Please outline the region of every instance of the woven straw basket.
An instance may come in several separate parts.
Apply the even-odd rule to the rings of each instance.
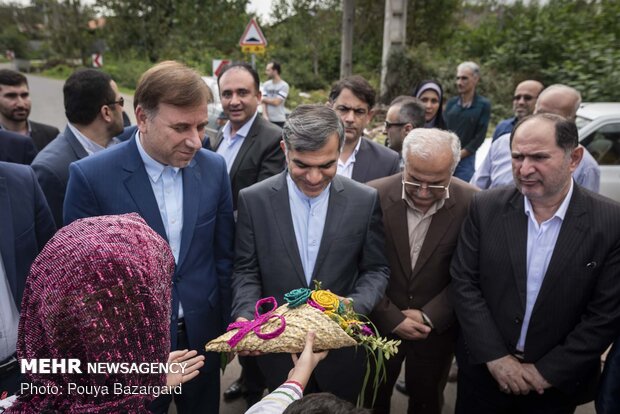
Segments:
[[[300,353],[304,348],[307,332],[311,330],[316,332],[313,350],[318,351],[340,348],[357,345],[356,341],[352,338],[334,321],[330,317],[314,307],[305,304],[290,310],[286,304],[277,308],[274,313],[281,315],[286,319],[286,329],[278,336],[272,339],[266,340],[257,337],[252,330],[232,349],[227,342],[238,330],[234,329],[209,342],[205,347],[207,351],[221,352],[258,351],[265,353]],[[274,331],[281,323],[279,319],[273,318],[261,326],[261,332],[265,333]]]

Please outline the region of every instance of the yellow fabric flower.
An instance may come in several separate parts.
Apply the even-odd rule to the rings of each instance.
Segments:
[[[312,300],[325,309],[326,312],[337,312],[339,305],[339,301],[338,296],[328,291],[324,290],[317,290],[312,292],[311,297]]]

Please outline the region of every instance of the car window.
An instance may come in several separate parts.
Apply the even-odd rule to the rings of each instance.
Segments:
[[[579,130],[580,130],[592,121],[592,120],[579,115],[578,113],[575,120],[575,122],[578,129]]]
[[[620,123],[611,123],[604,125],[587,136],[581,142],[588,150],[600,165],[620,165]]]

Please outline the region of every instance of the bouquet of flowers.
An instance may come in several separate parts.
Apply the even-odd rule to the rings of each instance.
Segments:
[[[355,313],[351,299],[342,299],[330,291],[322,289],[320,282],[315,281],[315,289],[303,288],[293,290],[284,295],[286,304],[277,308],[275,297],[265,298],[258,301],[255,308],[255,319],[251,321],[236,322],[229,325],[227,333],[209,342],[206,347],[207,351],[223,352],[238,351],[259,351],[265,353],[298,353],[303,350],[307,332],[311,330],[316,332],[314,350],[319,351],[350,346],[361,346],[367,351],[367,364],[363,387],[358,403],[363,404],[364,391],[372,372],[375,397],[378,383],[385,380],[385,370],[384,361],[397,353],[400,340],[390,340],[380,337],[375,327],[365,316]],[[260,314],[261,306],[271,304],[272,309]]]

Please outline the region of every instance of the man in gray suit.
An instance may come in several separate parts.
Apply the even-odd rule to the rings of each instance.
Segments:
[[[345,140],[339,158],[337,168],[338,174],[359,182],[365,183],[372,180],[392,175],[400,171],[400,155],[396,152],[369,139],[364,136],[364,130],[374,115],[375,91],[365,78],[355,75],[341,80],[334,84],[329,94],[329,104],[339,116],[345,127]]]
[[[451,266],[451,297],[461,329],[461,337],[457,346],[457,358],[459,366],[456,413],[573,413],[577,405],[593,400],[600,371],[600,355],[616,337],[620,316],[620,204],[578,186],[571,175],[583,158],[583,147],[578,146],[578,133],[575,123],[557,115],[543,113],[523,119],[515,126],[511,137],[512,169],[516,186],[488,190],[474,195]]]
[[[288,170],[240,192],[236,240],[236,254],[233,278],[233,319],[253,319],[255,302],[261,298],[272,296],[282,305],[284,293],[302,287],[314,287],[313,280],[321,281],[323,287],[343,297],[352,298],[355,311],[367,315],[383,295],[389,278],[389,268],[384,253],[384,237],[379,198],[376,190],[336,175],[337,162],[344,139],[344,127],[335,112],[326,106],[302,105],[292,112],[284,127],[282,148],[286,155]],[[364,353],[345,348],[331,352],[314,373],[308,392],[325,391],[354,402],[360,390],[363,376]],[[270,389],[275,389],[285,380],[292,365],[289,355],[270,354],[259,357],[258,362]]]
[[[32,164],[38,180],[47,200],[58,228],[63,226],[63,206],[69,174],[69,164],[103,150],[111,144],[113,138],[123,131],[123,120],[122,115],[124,102],[115,83],[109,75],[94,69],[84,69],[73,73],[67,80],[63,88],[65,112],[69,122],[64,132],[38,153]]]

